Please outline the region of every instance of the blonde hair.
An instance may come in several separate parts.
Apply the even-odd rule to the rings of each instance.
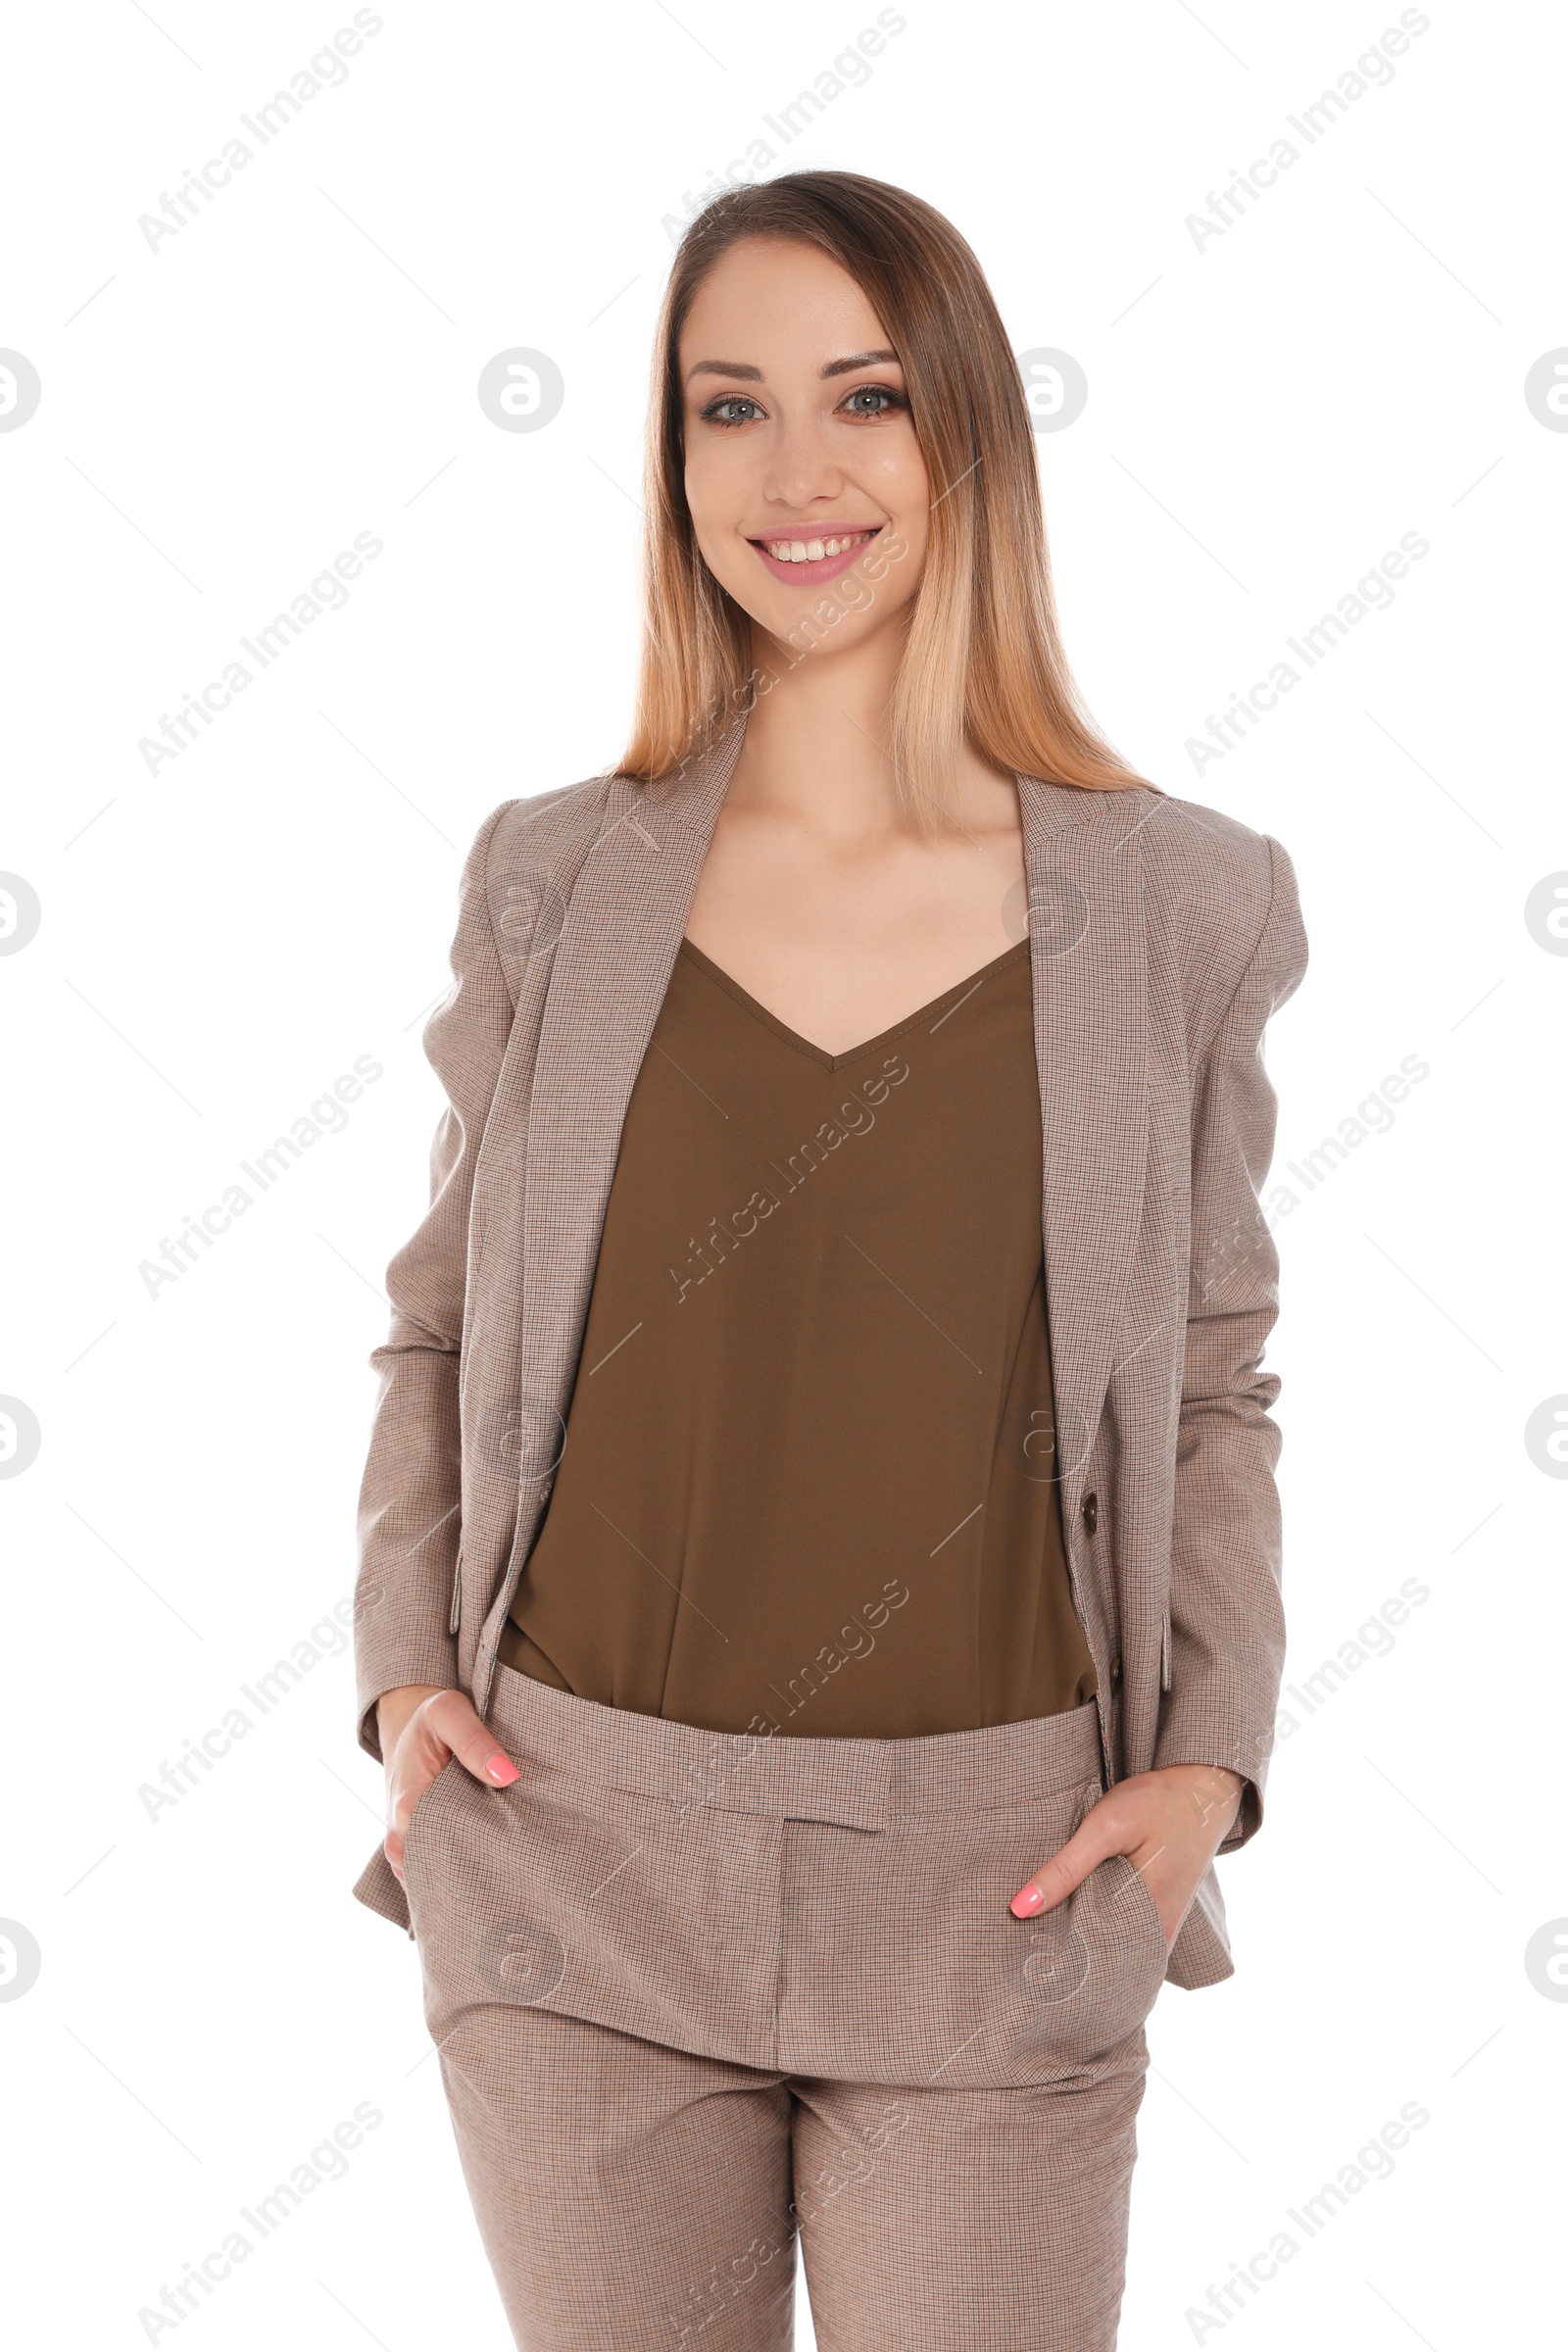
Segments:
[[[684,417],[678,342],[695,294],[718,258],[746,237],[810,242],[832,257],[859,285],[899,354],[932,492],[927,555],[892,699],[886,748],[908,803],[929,825],[947,806],[956,757],[964,744],[999,769],[1097,791],[1146,785],[1117,756],[1082,706],[1061,647],[1051,579],[1033,428],[1017,366],[993,296],[972,249],[940,213],[906,190],[858,174],[820,170],[725,191],[692,220],[675,255],[657,329],[646,458],[643,637],[635,716],[619,772],[650,784],[667,781],[755,697],[750,619],[702,560],[684,491]]]

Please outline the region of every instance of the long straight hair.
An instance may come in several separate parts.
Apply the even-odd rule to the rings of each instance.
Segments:
[[[1108,745],[1082,705],[1062,650],[1052,586],[1033,428],[1018,368],[988,282],[969,245],[937,210],[905,190],[856,173],[814,170],[724,191],[690,222],[674,258],[656,336],[645,468],[644,620],[634,728],[619,772],[654,785],[675,778],[758,692],[750,619],[702,560],[686,497],[679,339],[697,290],[720,257],[746,237],[814,244],[838,263],[867,296],[904,367],[912,422],[932,486],[928,549],[892,697],[885,748],[907,803],[929,827],[951,807],[956,759],[964,745],[999,769],[1096,791],[1145,785]]]

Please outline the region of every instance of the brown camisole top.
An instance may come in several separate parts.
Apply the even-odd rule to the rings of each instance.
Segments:
[[[850,1052],[831,1055],[789,1030],[689,941],[682,943],[624,1120],[561,1459],[498,1650],[503,1663],[581,1697],[726,1733],[898,1738],[976,1728],[1070,1709],[1095,1694],[1096,1675],[1072,1599],[1060,1520],[1042,1236],[1042,1128],[1026,939],[907,1018]]]

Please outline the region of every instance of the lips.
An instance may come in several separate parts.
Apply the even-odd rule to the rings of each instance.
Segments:
[[[775,578],[804,585],[815,584],[836,576],[851,567],[883,526],[842,522],[803,526],[797,531],[781,530],[749,540],[761,562]],[[784,555],[774,554],[774,549],[784,549]]]

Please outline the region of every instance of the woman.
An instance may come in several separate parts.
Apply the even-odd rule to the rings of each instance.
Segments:
[[[1212,1858],[1257,1831],[1283,1657],[1273,1379],[1257,1367],[1276,1310],[1276,1254],[1256,1205],[1275,1122],[1259,1039],[1306,964],[1292,865],[1272,840],[1158,792],[1120,763],[1076,704],[1054,626],[1029,413],[996,307],[968,246],[918,199],[854,174],[809,172],[723,195],[686,233],[660,325],[649,460],[646,642],[634,739],[617,772],[496,809],[466,862],[452,993],[425,1035],[451,1102],[435,1142],[431,1212],[388,1273],[394,1312],[363,1497],[358,1640],[362,1745],[386,1761],[389,1832],[355,1891],[415,1934],[463,2165],[516,2340],[531,2347],[787,2346],[798,2230],[819,2342],[1102,2348],[1115,2343],[1148,2012],[1163,1978],[1194,1987],[1232,1974]]]

